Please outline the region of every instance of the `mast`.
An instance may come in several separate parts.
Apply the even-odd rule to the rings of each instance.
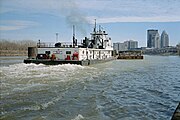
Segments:
[[[73,47],[77,46],[76,45],[75,34],[75,25],[73,25]]]
[[[94,31],[96,34],[96,20],[95,18],[95,24]]]
[[[56,42],[58,42],[58,33],[56,33]]]

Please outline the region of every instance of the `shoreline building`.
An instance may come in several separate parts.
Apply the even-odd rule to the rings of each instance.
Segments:
[[[148,31],[147,29],[147,48],[154,48],[159,46],[155,44],[158,43],[159,43],[159,35],[158,30],[153,29],[149,29]]]
[[[152,47],[157,48],[161,48],[161,42],[160,37],[158,32],[155,36],[155,40],[154,38],[155,42],[154,40],[154,46]]]
[[[162,33],[161,36],[159,35],[158,30],[154,29],[151,29],[147,30],[147,48],[159,48],[157,49],[167,47],[169,46],[169,37],[167,33],[166,34],[165,29]]]
[[[169,45],[169,37],[165,30],[164,30],[161,35],[161,48],[166,47],[170,46]]]
[[[138,42],[136,41],[131,40],[123,42],[126,44],[128,50],[129,50],[133,49],[138,48]]]
[[[118,52],[119,51],[123,51],[132,50],[138,48],[138,41],[130,40],[126,41],[122,42],[124,43],[116,42],[118,43],[113,43],[113,49],[117,51]]]

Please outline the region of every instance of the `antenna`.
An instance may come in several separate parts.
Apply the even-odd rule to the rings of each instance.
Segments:
[[[75,25],[73,25],[73,47],[77,46],[76,45],[75,34]]]
[[[58,33],[56,33],[56,42],[58,42]]]

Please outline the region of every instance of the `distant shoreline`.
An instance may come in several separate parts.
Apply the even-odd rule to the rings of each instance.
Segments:
[[[12,40],[0,39],[0,56],[28,56],[28,47],[32,46],[36,46],[36,42],[35,42],[32,40],[22,40],[20,41],[16,40]]]
[[[166,53],[162,54],[143,54],[143,55],[156,56],[179,56],[178,53]]]
[[[0,50],[0,56],[28,56],[28,51],[26,50]]]

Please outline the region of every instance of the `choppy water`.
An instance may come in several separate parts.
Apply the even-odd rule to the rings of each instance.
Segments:
[[[180,99],[180,57],[170,56],[145,56],[145,60],[119,60],[91,66],[67,65],[48,66],[44,65],[26,64],[22,63],[23,57],[0,57],[1,63],[0,69],[1,87],[1,97],[0,101],[1,115],[1,119],[18,120],[151,120],[153,119],[166,120],[170,119]]]

